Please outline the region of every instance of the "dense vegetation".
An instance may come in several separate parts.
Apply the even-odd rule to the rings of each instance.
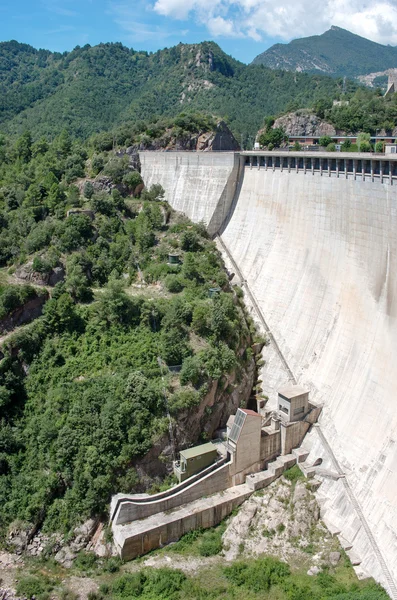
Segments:
[[[10,337],[3,347],[4,357],[0,363],[0,527],[3,533],[10,522],[17,519],[26,523],[43,524],[45,530],[67,530],[86,516],[105,512],[111,493],[143,489],[133,465],[168,431],[167,403],[174,427],[179,414],[196,406],[207,392],[210,381],[242,367],[246,356],[238,360],[235,349],[246,347],[250,336],[237,300],[231,292],[220,256],[201,225],[192,225],[186,218],[176,215],[163,200],[163,188],[155,185],[135,199],[130,193],[141,180],[126,156],[118,157],[110,150],[98,154],[93,146],[72,142],[65,131],[51,143],[41,139],[33,143],[28,133],[14,141],[3,140],[0,173],[0,257],[3,297],[16,289],[7,287],[7,278],[27,262],[37,272],[48,272],[60,263],[65,266],[66,279],[56,285],[41,317]],[[114,187],[111,194],[96,190],[94,180],[86,177],[97,171],[99,163]],[[167,365],[182,365],[180,376],[169,372]],[[169,253],[180,255],[179,264],[168,264]],[[88,213],[66,214],[69,208],[85,209]],[[220,288],[214,299],[209,297],[209,287]]]
[[[261,64],[276,69],[285,69],[293,72],[298,68],[310,73],[317,73],[321,72],[338,77],[346,76],[351,78],[370,73],[381,72],[391,68],[397,68],[397,48],[376,43],[338,27],[334,27],[322,34],[294,40],[287,44],[276,44],[254,59],[253,64]]]
[[[275,558],[270,556],[261,558],[236,561],[229,566],[219,565],[192,575],[187,575],[180,570],[163,567],[158,569],[144,568],[133,573],[124,572],[108,578],[107,582],[100,585],[98,592],[89,592],[88,600],[234,600],[239,597],[248,600],[322,600],[387,600],[388,596],[381,587],[370,581],[358,582],[349,577],[351,567],[340,567],[335,571],[324,570],[315,577],[310,577],[305,573],[292,571],[287,564]],[[49,592],[60,585],[56,578],[44,575],[42,570],[20,579],[17,589],[18,593],[29,598],[34,595],[37,600],[47,600]],[[95,557],[86,555],[79,563],[89,574],[95,572]],[[60,598],[67,600],[77,600],[77,596],[71,592],[64,589],[60,594]],[[113,558],[104,565],[106,570],[111,566],[113,570],[118,570]]]
[[[385,98],[379,94],[379,91],[362,88],[351,95],[346,97],[349,101],[349,105],[333,106],[331,102],[314,104],[318,115],[330,122],[339,130],[356,133],[360,131],[370,133],[374,135],[377,131],[384,130],[386,134],[391,134],[393,130],[397,125],[397,93]]]
[[[308,106],[321,97],[339,97],[343,83],[327,77],[274,71],[262,66],[247,66],[226,55],[213,41],[191,46],[182,44],[150,54],[127,48],[118,43],[76,47],[72,52],[62,54],[39,50],[14,41],[0,44],[0,126],[4,131],[20,134],[29,128],[35,141],[43,135],[52,137],[67,128],[72,136],[83,138],[122,123],[152,120],[156,117],[175,116],[184,107],[194,110],[208,110],[227,119],[235,135],[253,139],[266,114],[275,114],[282,110]]]

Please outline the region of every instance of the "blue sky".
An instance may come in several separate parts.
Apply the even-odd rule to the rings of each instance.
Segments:
[[[282,0],[282,4],[269,0],[0,0],[0,41],[14,39],[39,47],[60,51],[70,50],[77,45],[94,44],[109,41],[120,41],[130,47],[151,51],[181,42],[192,43],[210,39],[215,40],[227,53],[247,63],[275,42],[286,42],[293,38],[322,33],[333,24],[340,26],[381,43],[397,45],[397,0],[373,0],[370,5],[360,0],[324,0],[320,3],[316,0]]]

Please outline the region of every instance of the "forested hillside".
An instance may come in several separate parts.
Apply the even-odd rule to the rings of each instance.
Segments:
[[[34,294],[51,292],[41,317],[2,338],[0,369],[0,532],[6,535],[8,525],[16,519],[31,526],[42,525],[44,529],[68,531],[79,520],[106,512],[111,493],[137,491],[152,485],[154,478],[141,481],[135,469],[136,461],[156,445],[158,456],[166,446],[169,450],[157,460],[158,475],[163,477],[173,456],[169,446],[167,404],[176,443],[195,443],[203,430],[210,435],[220,419],[209,407],[192,427],[188,414],[196,415],[214,380],[219,380],[220,390],[233,390],[233,377],[244,379],[245,365],[251,362],[251,334],[236,295],[232,293],[220,256],[201,225],[194,225],[163,202],[161,186],[142,191],[141,178],[128,156],[117,157],[112,150],[98,153],[92,145],[72,141],[66,131],[49,143],[41,139],[33,143],[28,133],[14,141],[3,139],[0,168],[0,318],[9,315]],[[65,271],[65,278],[54,286],[44,283],[56,268]],[[94,178],[100,168],[106,181],[106,191],[97,188],[103,179]],[[172,373],[167,366],[181,365],[180,373]],[[209,287],[218,289],[214,298],[209,298]],[[177,255],[176,264],[170,264],[169,254]],[[183,416],[185,425],[180,430],[178,424]],[[31,288],[25,284],[28,272]]]
[[[73,137],[85,138],[94,133],[124,123],[176,115],[182,110],[205,110],[227,118],[234,135],[253,138],[262,123],[264,116],[277,113],[288,108],[292,109],[311,105],[316,99],[340,97],[342,82],[327,77],[274,71],[262,66],[247,66],[228,56],[213,42],[190,45],[183,44],[151,54],[130,49],[118,43],[78,47],[71,52],[62,54],[40,50],[15,42],[0,43],[0,128],[5,132],[20,134],[29,129],[35,139],[43,135],[52,138],[66,128]]]
[[[253,64],[261,64],[274,69],[284,69],[290,71],[304,71],[310,73],[322,73],[340,77],[346,76],[352,78],[374,72],[381,72],[391,68],[397,68],[397,48],[376,43],[339,27],[334,26],[321,35],[312,36],[293,40],[287,44],[276,44],[259,55],[254,59]]]

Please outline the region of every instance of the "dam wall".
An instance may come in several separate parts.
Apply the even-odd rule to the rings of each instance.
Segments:
[[[289,380],[311,388],[311,399],[324,404],[320,425],[350,491],[346,493],[340,479],[326,481],[321,495],[327,495],[327,523],[334,522],[359,556],[366,571],[392,590],[382,565],[382,556],[393,579],[397,581],[397,244],[397,186],[395,181],[396,165],[390,163],[387,177],[383,177],[386,168],[381,161],[362,164],[361,172],[354,161],[331,164],[325,170],[312,159],[310,171],[304,160],[292,169],[284,158],[270,168],[264,159],[253,166],[243,166],[247,159],[229,154],[196,155],[189,153],[141,153],[142,173],[147,184],[161,182],[171,205],[196,221],[212,222],[211,235],[219,232],[226,265],[239,275],[251,295],[246,297],[261,315],[260,324],[269,330],[272,343],[264,349],[265,364],[261,372],[262,386],[271,406],[276,404],[277,389]],[[316,437],[313,457],[326,450]],[[372,543],[365,528],[370,528]]]
[[[239,266],[285,359],[299,384],[309,387],[313,400],[324,403],[321,426],[361,507],[366,520],[395,580],[397,576],[397,407],[396,399],[397,363],[397,187],[386,184],[291,172],[273,171],[246,167],[238,196],[233,203],[233,209],[220,232],[224,243]],[[275,403],[277,388],[288,379],[288,372],[270,347],[269,358],[261,374],[265,394]],[[382,573],[374,568],[371,561],[371,548],[350,528],[349,536],[356,538],[356,550],[371,568],[371,573],[384,583]],[[335,519],[338,507],[337,493],[334,498]],[[348,508],[340,503],[343,512]]]
[[[214,153],[172,152],[140,152],[141,173],[147,188],[154,184],[161,184],[165,191],[165,198],[174,209],[184,213],[193,221],[198,223],[202,221],[206,224],[210,235],[214,235],[222,225],[230,209],[243,162],[239,154],[231,152]]]

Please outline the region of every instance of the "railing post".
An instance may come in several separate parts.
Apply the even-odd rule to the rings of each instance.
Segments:
[[[312,156],[311,158],[311,170],[313,177],[314,175],[314,161]]]
[[[391,186],[393,183],[392,171],[393,165],[392,161],[389,160],[389,182]]]
[[[324,175],[323,174],[323,159],[321,158],[319,158],[319,164],[320,176]]]
[[[336,159],[336,177],[339,178],[339,167],[340,159]]]
[[[268,157],[266,156],[264,157],[265,165],[265,171],[267,171],[268,167]]]
[[[365,181],[365,172],[366,160],[362,160],[362,181]]]
[[[371,177],[371,181],[374,182],[374,172],[373,161],[374,160],[370,159],[370,167]]]
[[[252,169],[253,163],[253,158],[254,157],[250,156],[250,162],[249,160],[250,164],[250,169]]]
[[[383,163],[381,159],[379,162],[380,178],[380,182],[383,183]]]
[[[331,159],[328,159],[328,175],[330,178],[331,174]]]
[[[291,159],[288,155],[287,159],[288,171],[288,173],[290,173],[291,167]]]
[[[353,179],[356,180],[357,168],[357,160],[355,159],[353,159]]]
[[[307,158],[305,157],[303,157],[303,162],[304,174],[306,174],[307,166]]]

